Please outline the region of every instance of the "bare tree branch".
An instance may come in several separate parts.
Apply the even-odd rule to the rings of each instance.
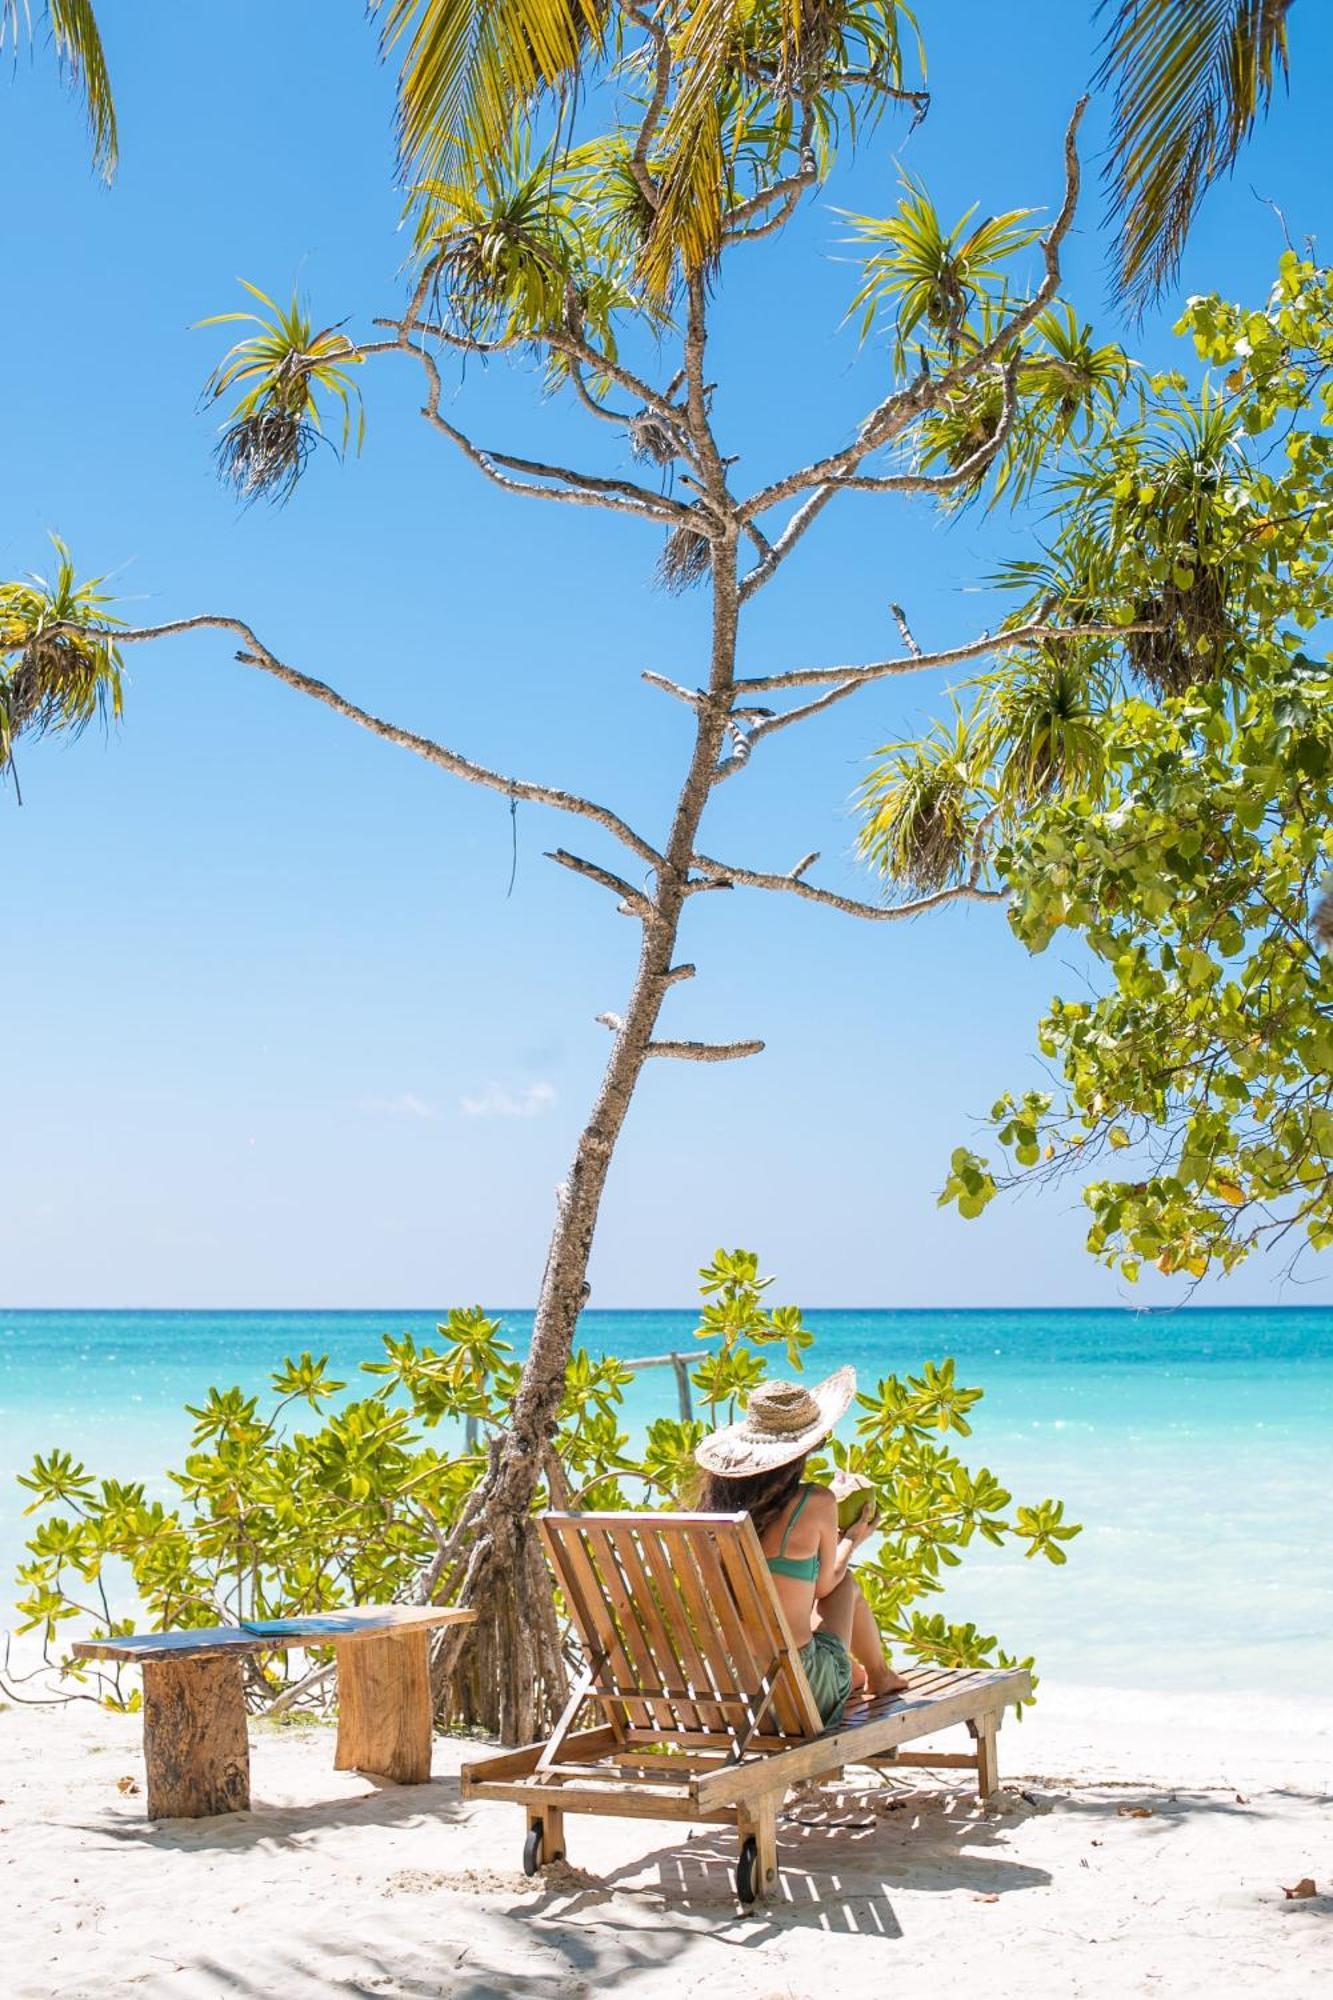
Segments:
[[[743,504],[742,517],[748,519],[812,487],[816,489],[775,542],[773,556],[759,563],[742,584],[742,599],[748,597],[765,582],[823,504],[839,484],[847,485],[867,456],[893,440],[982,371],[990,367],[1023,334],[1054,297],[1060,282],[1060,249],[1076,211],[1080,182],[1076,135],[1087,101],[1086,96],[1075,107],[1064,141],[1065,189],[1062,205],[1042,245],[1045,273],[1030,299],[1008,316],[994,335],[937,377],[925,370],[881,402],[862,422],[852,443],[769,485]]]
[[[915,638],[908,622],[905,611],[900,604],[894,602],[890,604],[890,609],[897,624],[904,643],[910,653],[919,660],[922,650]]]
[[[572,504],[592,505],[639,516],[674,522],[685,519],[688,510],[661,494],[620,478],[606,478],[573,469],[482,448],[440,413],[443,385],[438,363],[427,349],[404,339],[401,350],[418,358],[428,377],[428,395],[422,413],[433,426],[450,439],[475,466],[502,489],[531,497]],[[506,471],[530,475],[523,480],[506,477]],[[559,482],[553,485],[532,484],[533,479]]]
[[[700,1062],[719,1062],[740,1059],[761,1053],[765,1047],[763,1040],[750,1040],[724,1044],[716,1044],[697,1041],[650,1041],[646,1050],[647,1056]]]
[[[661,675],[649,670],[643,670],[641,676],[645,682],[660,689],[692,708],[697,708],[701,700],[708,699],[707,695],[698,691],[691,691]]]
[[[800,872],[810,865],[811,856],[798,863],[794,870],[782,875],[731,867],[702,855],[694,856],[694,865],[712,877],[690,886],[702,889],[741,886],[787,893],[858,918],[881,922],[891,922],[910,918],[958,901],[996,902],[1005,900],[1007,891],[984,889],[971,879],[909,902],[895,905],[867,903],[805,882]]]
[[[726,216],[723,232],[723,242],[750,241],[773,232],[789,219],[804,192],[818,181],[817,163],[808,138],[810,120],[807,113],[806,124],[807,131],[800,148],[800,166],[797,172],[772,183],[730,210]],[[753,218],[762,215],[776,201],[782,203],[779,212],[756,227],[748,226]]]
[[[652,41],[654,87],[630,157],[631,173],[649,208],[656,213],[660,200],[660,190],[648,166],[653,139],[665,108],[671,77],[672,53],[669,35],[660,21],[634,4],[634,0],[624,0],[625,12]]]
[[[1118,639],[1161,629],[1155,624],[1057,626],[1041,619],[982,636],[955,647],[928,653],[917,650],[904,657],[866,664],[799,670],[771,675],[739,678],[734,683],[737,692],[842,683],[835,698],[881,678],[929,671],[974,660],[995,653],[1047,641],[1075,642],[1091,639]],[[765,729],[784,726],[806,711],[794,711],[774,719]]]
[[[651,914],[651,903],[645,895],[619,876],[595,863],[562,849],[547,851],[546,858],[597,883],[619,897],[631,912],[645,921]]]
[[[610,809],[577,794],[494,771],[429,738],[391,723],[354,703],[324,683],[282,662],[244,621],[223,614],[200,614],[147,627],[127,628],[53,624],[47,631],[52,637],[63,632],[104,639],[119,647],[148,643],[200,630],[227,631],[246,642],[235,657],[242,663],[256,667],[290,687],[318,701],[358,725],[462,779],[514,799],[543,805],[596,823],[654,869],[662,865],[662,855]]]
[[[1003,406],[995,432],[956,466],[941,475],[906,472],[885,475],[851,474],[835,476],[829,483],[841,490],[884,493],[947,495],[965,486],[984,474],[1008,440],[1016,410],[1019,357],[1013,355],[1003,372]]]
[[[793,513],[785,527],[743,579],[739,588],[739,597],[742,605],[764,585],[839,489],[830,483],[810,494]]]

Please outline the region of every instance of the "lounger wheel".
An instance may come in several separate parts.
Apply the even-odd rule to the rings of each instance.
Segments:
[[[752,1835],[744,1840],[735,1874],[735,1884],[738,1901],[745,1906],[753,1905],[757,1898],[758,1886],[758,1852],[756,1840]]]
[[[524,1843],[523,1854],[523,1872],[528,1877],[536,1876],[541,1866],[543,1843],[543,1824],[538,1821],[530,1827]]]

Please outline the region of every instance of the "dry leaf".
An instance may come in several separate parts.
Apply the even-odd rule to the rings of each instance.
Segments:
[[[1118,1816],[1141,1818],[1146,1818],[1154,1816],[1154,1809],[1141,1805],[1135,1806],[1122,1804],[1117,1807]]]
[[[973,1900],[977,1902],[991,1904],[997,1903],[999,1899],[998,1893],[979,1893],[975,1894]]]
[[[127,1775],[118,1779],[116,1788],[119,1793],[126,1796],[138,1795],[140,1788],[137,1778]]]
[[[1235,1795],[1235,1803],[1242,1805],[1250,1803],[1247,1797],[1237,1792]]]
[[[1304,1877],[1292,1887],[1283,1886],[1283,1894],[1288,1899],[1302,1899],[1315,1897],[1318,1893],[1315,1882],[1310,1877]]]

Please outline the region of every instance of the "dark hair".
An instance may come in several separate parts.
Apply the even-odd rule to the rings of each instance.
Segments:
[[[801,1483],[809,1452],[782,1465],[756,1473],[733,1476],[707,1473],[698,1505],[702,1511],[726,1513],[748,1512],[759,1535],[777,1518],[795,1495]]]

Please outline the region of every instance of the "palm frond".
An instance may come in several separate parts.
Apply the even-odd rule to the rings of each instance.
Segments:
[[[88,0],[48,0],[45,9],[51,40],[61,67],[82,98],[89,125],[95,169],[108,181],[113,177],[118,161],[118,134],[114,100],[103,44],[94,11]],[[29,0],[0,0],[0,50],[8,39],[16,47],[23,33],[33,33]]]
[[[38,735],[67,730],[78,733],[96,718],[119,718],[122,707],[122,658],[108,630],[121,622],[110,612],[111,599],[99,577],[79,583],[68,547],[57,536],[51,536],[57,561],[51,578],[35,574],[11,583],[0,583],[0,776],[12,765],[14,745],[20,733]]]
[[[1290,0],[1103,0],[1099,12],[1109,15],[1096,82],[1113,96],[1111,143],[1105,170],[1110,212],[1119,230],[1115,287],[1118,298],[1140,315],[1161,294],[1178,272],[1189,229],[1210,186],[1233,168],[1242,146],[1288,72],[1286,21]]]
[[[445,177],[457,147],[467,145],[478,158],[503,141],[516,112],[531,107],[543,91],[557,91],[574,83],[587,56],[602,49],[612,10],[608,0],[370,0],[372,11],[383,17],[382,49],[399,57],[398,126],[400,160],[405,178],[417,185]]]

